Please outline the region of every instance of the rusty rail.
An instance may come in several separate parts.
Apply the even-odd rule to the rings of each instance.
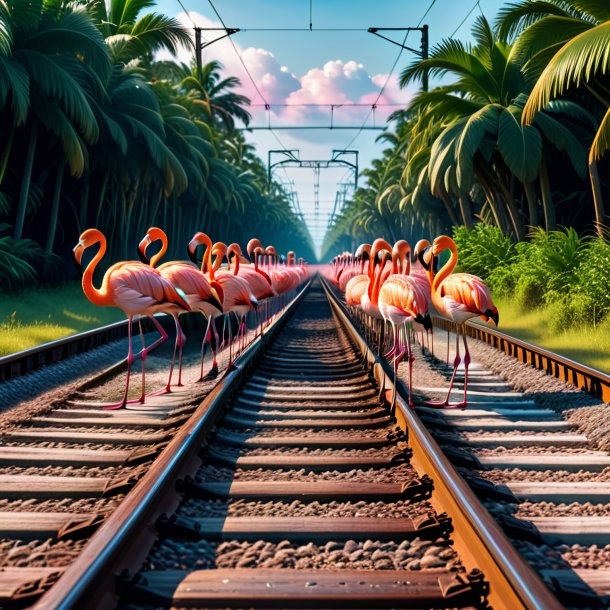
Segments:
[[[467,322],[465,326],[466,335],[484,342],[510,356],[516,358],[520,361],[579,388],[601,399],[605,402],[610,402],[610,375],[586,366],[567,358],[475,322]],[[434,326],[450,332],[455,331],[455,324],[445,319],[434,315],[433,320]]]
[[[535,572],[519,554],[464,480],[455,470],[417,415],[400,395],[404,393],[399,382],[396,411],[397,424],[408,434],[409,444],[413,451],[412,463],[420,476],[425,472],[436,482],[431,502],[438,512],[446,512],[452,520],[454,527],[453,537],[455,546],[467,570],[480,569],[490,585],[489,602],[494,609],[516,610],[520,609],[537,610],[559,610],[563,607]],[[393,375],[390,365],[383,359],[378,357],[356,329],[343,304],[328,283],[322,281],[335,315],[369,363],[380,387],[385,388],[386,396],[391,397],[393,383]]]

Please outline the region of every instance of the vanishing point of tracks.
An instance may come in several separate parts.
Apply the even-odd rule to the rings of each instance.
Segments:
[[[1,437],[0,458],[7,474],[0,474],[0,497],[7,498],[0,516],[0,557],[5,567],[0,572],[0,607],[89,608],[321,608],[562,608],[560,604],[511,544],[497,524],[442,453],[418,417],[399,399],[395,415],[387,410],[392,382],[381,362],[367,350],[337,303],[328,299],[318,281],[237,360],[236,367],[200,402],[189,395],[189,387],[152,401],[144,411],[103,412],[76,400]]]

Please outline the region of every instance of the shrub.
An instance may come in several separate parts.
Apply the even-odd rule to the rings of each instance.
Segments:
[[[590,301],[590,317],[593,323],[597,323],[610,313],[610,284],[607,273],[610,268],[610,243],[603,238],[598,237],[589,241],[582,257],[581,263],[575,273],[576,281],[575,280],[576,291],[580,294],[586,295]]]
[[[0,228],[0,292],[16,293],[37,281],[38,274],[32,263],[35,261],[39,262],[43,260],[44,252],[37,243],[29,239],[17,240],[8,235],[1,236],[10,229],[9,225],[1,223]]]
[[[478,276],[485,280],[497,269],[508,265],[516,255],[515,245],[511,238],[503,234],[498,227],[479,223],[471,231],[462,226],[454,228],[453,237],[458,249],[458,271],[470,273]]]

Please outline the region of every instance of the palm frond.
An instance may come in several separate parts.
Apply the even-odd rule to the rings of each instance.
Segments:
[[[610,21],[580,34],[565,44],[546,67],[535,86],[524,109],[523,116],[523,121],[527,124],[531,123],[535,114],[546,106],[551,99],[562,94],[572,86],[577,86],[589,82],[596,76],[602,73],[607,73],[610,66]]]

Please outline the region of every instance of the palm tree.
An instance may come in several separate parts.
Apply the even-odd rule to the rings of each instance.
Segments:
[[[155,53],[161,50],[167,50],[175,56],[180,46],[192,48],[193,44],[189,32],[176,19],[157,13],[148,13],[140,17],[141,12],[156,5],[153,0],[113,0],[107,3],[103,0],[93,0],[88,6],[90,11],[105,39],[114,63],[120,62],[126,64],[138,59],[149,65]]]
[[[445,40],[433,50],[429,59],[417,62],[404,71],[401,78],[402,85],[420,77],[423,72],[439,75],[450,73],[458,77],[456,82],[416,96],[410,107],[418,116],[416,135],[420,135],[417,151],[423,154],[429,145],[429,178],[432,192],[444,200],[450,194],[458,199],[462,216],[468,215],[468,193],[477,185],[481,185],[496,224],[505,231],[511,231],[519,241],[525,237],[525,217],[529,216],[529,223],[537,221],[535,179],[539,178],[548,229],[552,228],[554,213],[546,181],[543,141],[553,142],[552,126],[563,129],[555,115],[548,113],[544,119],[531,125],[522,125],[521,116],[529,85],[527,76],[513,56],[510,45],[497,37],[484,17],[478,17],[473,28],[476,45],[472,47],[456,40]],[[517,205],[514,178],[520,181],[528,206],[528,215]],[[573,137],[571,145],[578,141]]]
[[[610,6],[605,0],[592,0],[585,2],[573,0],[542,2],[522,2],[511,5],[499,14],[499,31],[505,35],[520,34],[515,45],[515,53],[536,69],[538,78],[523,112],[523,124],[530,125],[553,98],[564,95],[573,88],[584,88],[603,108],[604,115],[600,122],[589,151],[588,163],[598,234],[602,235],[606,219],[597,164],[610,147],[610,91],[607,86],[607,77],[610,70],[610,64],[607,50],[610,43]]]
[[[232,132],[235,128],[235,119],[239,120],[247,126],[251,118],[250,113],[243,107],[250,104],[249,98],[233,91],[239,84],[239,79],[233,77],[221,78],[220,71],[222,67],[220,63],[215,60],[204,65],[201,70],[201,74],[198,74],[196,67],[189,71],[187,67],[183,66],[183,76],[179,86],[187,93],[187,98],[191,101],[193,114],[198,114],[218,124],[228,132]],[[199,114],[195,111],[200,108]]]
[[[58,6],[38,0],[26,3],[13,0],[4,4],[2,19],[4,35],[0,46],[4,51],[0,57],[0,71],[12,76],[0,90],[0,101],[5,105],[10,93],[13,119],[2,155],[2,177],[12,149],[16,130],[20,128],[22,137],[27,143],[15,217],[14,236],[18,240],[22,236],[39,131],[43,129],[58,137],[63,146],[72,174],[78,176],[83,172],[86,160],[86,143],[92,144],[98,136],[98,127],[82,84],[83,79],[94,72],[102,78],[109,73],[110,67],[106,48],[100,35],[84,9]]]

